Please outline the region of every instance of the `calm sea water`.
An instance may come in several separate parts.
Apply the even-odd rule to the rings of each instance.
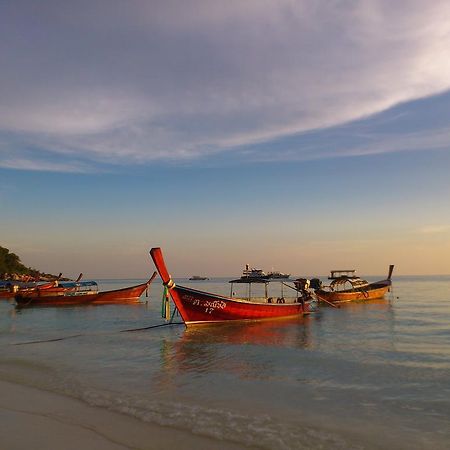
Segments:
[[[131,415],[143,421],[152,422],[217,438],[219,448],[221,439],[265,449],[450,449],[450,276],[442,277],[396,277],[392,291],[384,300],[361,304],[350,304],[339,309],[325,308],[303,319],[235,325],[211,326],[187,330],[182,324],[132,332],[119,331],[164,323],[160,316],[162,287],[157,282],[152,285],[149,296],[136,305],[16,309],[11,302],[0,301],[0,379],[31,385],[76,397],[90,404]],[[230,293],[227,281],[218,279],[204,282],[175,281],[201,289],[224,294]],[[137,283],[141,280],[115,280],[101,282],[101,289],[113,289]],[[35,342],[63,338],[52,342]]]

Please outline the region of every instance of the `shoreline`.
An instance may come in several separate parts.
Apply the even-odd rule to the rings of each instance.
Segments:
[[[230,442],[193,434],[183,430],[143,422],[123,414],[88,405],[79,400],[36,388],[0,380],[0,439],[3,448],[10,450],[23,450],[31,448],[35,450],[73,450],[121,450],[168,449],[179,448],[207,450],[219,447],[225,450],[235,450],[249,447]]]

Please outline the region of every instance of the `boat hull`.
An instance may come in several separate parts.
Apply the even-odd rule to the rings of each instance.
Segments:
[[[391,284],[391,280],[385,280],[368,285],[366,288],[357,290],[333,291],[328,291],[321,289],[314,291],[319,301],[334,303],[343,303],[355,301],[364,301],[383,298],[390,288]]]
[[[53,295],[40,295],[39,291],[26,294],[17,294],[15,299],[18,306],[60,306],[83,305],[118,304],[124,304],[137,303],[144,292],[152,281],[154,277],[152,277],[149,282],[126,288],[115,290],[99,292],[93,291],[78,292],[74,291],[68,291],[56,293]]]
[[[303,303],[287,303],[283,304],[255,302],[242,299],[233,299],[228,297],[224,297],[180,286],[176,286],[170,292],[173,300],[179,311],[186,325],[206,323],[234,321],[271,319],[278,318],[283,318],[303,315],[306,312]]]
[[[11,290],[1,290],[0,293],[0,299],[5,299],[14,298],[14,297],[16,294],[17,293]]]
[[[170,294],[186,326],[203,324],[222,323],[232,321],[247,321],[277,319],[290,317],[301,316],[309,312],[309,304],[301,302],[289,303],[277,303],[259,302],[222,296],[181,286],[176,286],[168,272],[160,248],[153,248],[150,253],[163,282],[169,289]]]

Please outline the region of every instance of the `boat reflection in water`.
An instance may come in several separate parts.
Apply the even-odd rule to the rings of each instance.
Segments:
[[[218,344],[222,343],[240,345],[251,345],[276,346],[302,348],[308,346],[308,326],[311,320],[311,316],[300,316],[302,317],[288,318],[285,319],[248,322],[234,322],[223,324],[219,327],[213,324],[195,328],[188,328],[185,330],[181,340],[187,342],[206,344]]]
[[[282,352],[291,349],[301,350],[307,348],[310,342],[310,323],[316,319],[309,316],[275,320],[247,322],[231,322],[220,326],[212,325],[205,325],[201,327],[186,328],[178,340],[165,339],[161,349],[161,365],[162,371],[158,376],[159,384],[168,387],[175,383],[179,376],[190,373],[194,375],[213,373],[227,374],[242,379],[257,379],[270,377],[276,370],[276,362],[270,360],[266,353],[267,348],[271,348],[271,352],[276,351]],[[259,359],[254,359],[255,352],[261,354]],[[262,348],[259,353],[255,347]]]
[[[218,326],[214,324],[206,324],[200,327],[189,327],[183,330],[178,338],[163,339],[160,355],[162,372],[157,376],[163,384],[177,384],[177,380],[185,374],[197,375],[212,373],[230,374],[241,379],[248,378],[271,378],[279,369],[276,360],[284,356],[293,359],[296,365],[301,366],[305,350],[313,351],[318,347],[324,346],[328,348],[338,345],[337,341],[328,342],[327,326],[333,329],[337,324],[336,320],[346,315],[350,318],[352,314],[374,317],[381,315],[380,320],[376,319],[378,332],[379,320],[389,329],[390,324],[391,302],[386,299],[376,299],[359,303],[346,303],[339,309],[326,310],[317,314],[284,319],[241,322],[229,322]],[[352,328],[364,327],[369,334],[372,330],[371,321],[363,320],[361,324],[352,320],[346,323]],[[340,330],[341,334],[345,334],[345,330]],[[345,335],[341,335],[341,339],[345,339]]]

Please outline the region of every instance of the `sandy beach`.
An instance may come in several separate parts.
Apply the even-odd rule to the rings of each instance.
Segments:
[[[21,385],[0,381],[0,448],[11,450],[23,450],[27,449],[40,450],[77,450],[81,448],[85,450],[166,449],[180,448],[205,449],[217,448],[233,450],[244,447],[230,443],[194,435],[181,430],[144,423],[127,416],[87,405],[75,399]]]

